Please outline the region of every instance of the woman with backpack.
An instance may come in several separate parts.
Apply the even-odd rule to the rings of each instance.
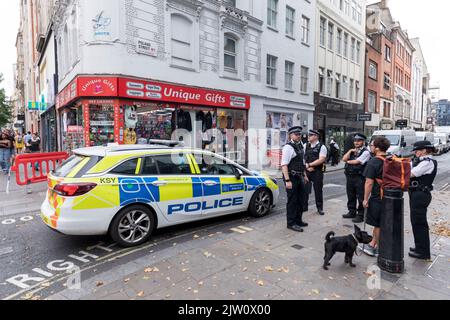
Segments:
[[[23,135],[21,133],[17,133],[15,137],[16,151],[16,152],[18,155],[23,153],[24,152],[25,144]]]
[[[413,159],[409,192],[410,203],[411,221],[414,237],[415,247],[410,248],[409,256],[416,259],[431,260],[429,230],[429,226],[427,220],[427,209],[432,200],[431,192],[433,189],[433,183],[437,173],[438,166],[437,161],[431,157],[435,150],[433,143],[427,141],[419,141],[414,144],[415,159]]]

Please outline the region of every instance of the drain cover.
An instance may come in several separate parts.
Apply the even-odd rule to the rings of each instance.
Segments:
[[[292,248],[299,250],[302,250],[304,247],[300,245],[296,244],[297,245],[293,245]]]

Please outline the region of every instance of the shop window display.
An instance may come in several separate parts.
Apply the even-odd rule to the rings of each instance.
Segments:
[[[61,124],[62,128],[61,133],[62,149],[70,153],[74,150],[80,148],[85,147],[84,136],[84,129],[83,112],[81,107],[75,108],[63,110],[61,114]]]
[[[91,146],[100,146],[115,142],[114,141],[114,105],[90,105],[89,111],[90,127],[90,136]]]
[[[266,168],[278,169],[281,164],[281,155],[283,146],[288,142],[288,132],[289,128],[293,126],[293,114],[288,114],[272,112],[267,112],[266,115],[267,141],[267,159],[265,165]]]

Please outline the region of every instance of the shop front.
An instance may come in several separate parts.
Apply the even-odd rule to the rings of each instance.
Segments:
[[[317,92],[315,95],[315,100],[316,110],[314,114],[314,128],[321,133],[321,142],[328,144],[331,137],[334,137],[336,142],[340,145],[342,151],[344,147],[346,135],[359,132],[364,133],[364,121],[358,121],[358,114],[364,113],[364,108],[362,104],[356,104],[341,100],[320,96]]]
[[[213,151],[243,164],[247,164],[247,145],[246,132],[248,128],[248,111],[250,107],[250,96],[200,88],[195,88],[133,78],[89,77],[78,77],[58,95],[57,102],[61,124],[60,134],[62,143],[61,148],[65,150],[72,150],[80,147],[105,145],[109,143],[130,144],[147,144],[154,140],[172,140],[183,141],[185,146]]]
[[[42,151],[47,152],[53,152],[58,150],[57,139],[57,118],[56,107],[52,106],[43,113],[41,115],[41,122],[40,120],[41,128],[40,132]]]

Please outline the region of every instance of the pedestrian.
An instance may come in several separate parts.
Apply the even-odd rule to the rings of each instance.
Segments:
[[[412,163],[411,180],[411,185],[409,190],[410,206],[410,215],[414,238],[415,247],[410,248],[409,256],[418,259],[427,260],[431,260],[429,230],[429,226],[427,220],[427,209],[432,200],[431,192],[433,189],[433,183],[437,174],[438,166],[437,161],[433,159],[432,155],[435,150],[434,145],[428,141],[419,141],[414,144],[413,152],[416,153]]]
[[[331,161],[331,166],[337,166],[339,163],[340,152],[340,148],[338,144],[335,142],[335,138],[333,137],[332,136],[330,141],[330,145]]]
[[[27,153],[31,152],[29,150],[29,142],[31,141],[32,137],[32,135],[30,131],[29,130],[25,136],[24,136],[25,152]]]
[[[328,155],[328,151],[325,145],[319,142],[320,134],[317,130],[309,130],[309,141],[305,147],[305,159],[307,175],[309,182],[314,188],[315,197],[316,205],[319,215],[324,215],[323,204],[323,191],[324,173],[326,169],[326,160]],[[305,199],[304,205],[307,208],[309,201],[309,193],[307,193]]]
[[[346,189],[348,200],[347,206],[349,211],[343,218],[350,219],[355,223],[360,223],[364,221],[364,209],[363,205],[364,197],[364,189],[365,179],[363,175],[364,170],[367,163],[371,157],[369,150],[364,146],[367,139],[363,134],[356,134],[354,137],[354,148],[349,150],[343,157],[343,161],[346,163],[345,168],[345,173],[347,182]]]
[[[0,169],[2,170],[4,174],[9,174],[11,155],[11,151],[10,153],[11,147],[11,141],[5,131],[3,131],[0,135]]]
[[[367,245],[364,245],[363,250],[369,256],[378,256],[378,248],[380,236],[381,217],[383,208],[382,207],[382,192],[381,187],[383,175],[384,160],[387,158],[387,151],[390,147],[390,141],[384,137],[376,137],[370,144],[370,152],[376,156],[371,159],[368,162],[364,172],[365,182],[364,200],[363,205],[367,210],[366,223],[374,228],[373,233],[373,241]]]
[[[32,136],[31,140],[29,142],[29,147],[30,153],[35,153],[40,152],[40,145],[41,141],[37,133],[34,133]]]
[[[294,127],[289,130],[289,143],[283,147],[282,154],[282,159],[281,163],[283,178],[286,188],[288,201],[287,202],[287,228],[297,232],[303,232],[302,227],[308,227],[307,223],[303,222],[303,203],[305,195],[305,185],[307,181],[307,177],[305,172],[304,151],[301,141],[302,129],[301,127]]]
[[[10,141],[11,142],[10,147],[10,163],[13,164],[14,164],[16,155],[16,150],[15,135],[13,130],[8,130],[10,131],[7,131],[8,138]]]
[[[20,133],[16,133],[15,140],[16,148],[16,152],[18,155],[23,153],[25,147],[25,143],[23,135]]]

